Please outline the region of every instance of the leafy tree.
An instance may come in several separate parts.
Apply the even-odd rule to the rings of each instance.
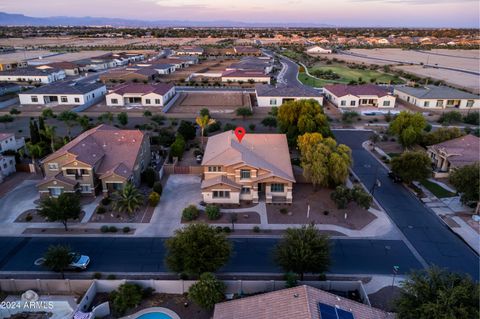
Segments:
[[[69,266],[73,260],[73,254],[68,246],[60,245],[52,245],[48,247],[48,248],[43,257],[44,259],[43,265],[55,272],[60,272],[64,279],[64,271],[69,268]]]
[[[193,123],[189,121],[186,121],[182,120],[178,129],[178,133],[184,137],[185,141],[192,140],[195,138],[196,134],[196,132],[195,127]]]
[[[200,116],[202,117],[206,117],[204,116],[210,117],[210,113],[208,109],[209,108],[202,108],[200,111]]]
[[[245,121],[246,117],[254,115],[251,109],[247,107],[241,107],[236,109],[236,114],[237,116],[241,116]]]
[[[330,261],[330,247],[327,235],[321,235],[314,225],[312,224],[299,228],[288,228],[283,238],[277,246],[275,252],[275,258],[277,263],[287,272],[293,272],[299,274],[302,281],[305,273],[322,273],[329,269]]]
[[[442,114],[439,119],[438,122],[444,125],[449,125],[454,123],[458,123],[462,122],[462,115],[460,112],[456,111],[449,111],[451,112],[442,113]]]
[[[264,118],[261,123],[264,126],[269,128],[273,128],[277,127],[277,120],[276,118],[272,116],[267,116],[269,117]]]
[[[126,126],[128,123],[128,114],[126,112],[122,112],[118,114],[117,117],[118,122],[123,126]]]
[[[82,210],[79,196],[73,193],[62,193],[57,198],[51,197],[47,197],[42,200],[37,208],[38,211],[41,216],[48,218],[48,220],[53,222],[58,221],[64,225],[65,231],[68,231],[67,223],[69,219],[78,219]]]
[[[450,182],[461,195],[461,199],[462,203],[466,204],[470,202],[479,202],[480,198],[480,163],[476,163],[471,165],[464,166],[453,170],[448,178]]]
[[[58,116],[58,120],[59,120],[66,123],[67,129],[67,134],[70,139],[71,136],[71,129],[77,122],[78,118],[78,114],[72,111],[67,111],[69,110],[61,112]]]
[[[184,138],[181,134],[177,134],[176,138],[173,144],[171,144],[170,149],[170,153],[172,157],[177,157],[180,159],[182,158],[185,148],[186,143]]]
[[[209,205],[206,206],[205,211],[206,214],[209,220],[215,220],[219,218],[220,218],[220,209],[218,206],[209,204]]]
[[[26,145],[26,149],[27,147],[28,154],[31,158],[33,167],[35,173],[37,170],[36,163],[36,159],[37,159],[43,155],[43,148],[38,144],[32,144],[31,142],[27,142]]]
[[[335,189],[331,194],[331,199],[335,202],[338,209],[346,209],[348,204],[351,200],[352,198],[351,194],[350,189],[349,189],[343,185],[338,185]]]
[[[118,317],[123,315],[129,309],[137,307],[141,302],[143,297],[143,293],[142,289],[139,285],[130,283],[125,283],[120,285],[118,289],[110,294],[109,299],[110,299],[114,314]]]
[[[451,128],[443,128],[443,127],[431,132],[430,132],[426,134],[422,137],[422,145],[431,145],[439,143],[446,141],[463,136],[464,134],[461,130],[455,127]]]
[[[432,172],[431,160],[427,154],[423,151],[406,151],[399,156],[392,159],[391,163],[392,171],[406,182],[409,183],[416,180],[417,181],[430,177]]]
[[[114,117],[112,113],[110,112],[105,112],[107,113],[103,113],[98,117],[98,121],[102,123],[103,123],[107,122],[110,126],[113,123]]]
[[[359,185],[355,185],[351,190],[352,198],[355,203],[361,207],[365,209],[369,209],[370,208],[373,201],[373,197],[368,193]]]
[[[82,116],[78,118],[78,122],[82,128],[83,131],[85,131],[91,128],[90,121],[90,119],[85,115]]]
[[[216,121],[213,119],[209,118],[208,114],[203,116],[197,117],[196,120],[197,125],[200,127],[201,131],[201,142],[202,148],[203,150],[204,142],[204,130],[209,126],[215,123]]]
[[[314,186],[318,185],[326,187],[330,186],[332,187],[344,183],[348,175],[350,167],[352,163],[350,148],[343,144],[337,145],[336,141],[332,138],[323,138],[320,133],[306,133],[298,137],[298,146],[301,156],[301,165],[303,169],[303,174],[307,179],[311,181]]]
[[[224,299],[224,295],[226,287],[224,283],[216,279],[215,275],[209,272],[206,272],[201,275],[199,280],[191,286],[188,291],[188,298],[190,299],[201,307],[208,310],[212,310],[214,308],[215,304],[220,302]]]
[[[119,197],[114,201],[113,205],[115,209],[121,212],[125,212],[129,215],[133,214],[143,203],[143,196],[133,184],[128,181],[121,190],[116,192],[116,196]]]
[[[473,125],[477,126],[480,125],[480,113],[478,112],[470,112],[466,115],[465,115],[463,119],[464,123]]]
[[[167,147],[169,147],[175,140],[175,134],[170,130],[166,128],[160,128],[158,132],[159,136],[152,136],[151,139],[151,143],[154,145],[161,145]]]
[[[14,121],[14,117],[10,116],[12,115],[6,114],[1,116],[0,117],[0,123],[3,123],[5,128],[6,128],[8,123],[10,123]]]
[[[331,193],[331,198],[336,204],[338,209],[346,209],[349,203],[353,201],[361,207],[365,209],[369,209],[373,200],[372,196],[365,191],[361,186],[357,185],[350,189],[343,185],[341,185],[336,187],[335,191]]]
[[[400,142],[404,147],[408,147],[414,144],[419,142],[422,136],[422,133],[427,124],[427,122],[421,113],[413,113],[405,111],[402,111],[390,124],[389,128],[390,132],[394,134],[398,137]]]
[[[54,126],[46,125],[43,131],[41,131],[41,134],[45,136],[45,137],[50,143],[50,147],[52,152],[55,152],[55,147],[56,127]]]
[[[231,251],[231,246],[223,233],[217,233],[214,228],[204,224],[191,224],[186,227],[175,231],[175,235],[166,241],[167,252],[166,261],[167,266],[173,271],[180,273],[184,273],[188,275],[197,276],[205,272],[214,272],[224,265],[228,261]]]
[[[52,110],[53,109],[47,108],[42,111],[42,115],[41,116],[46,119],[49,118],[54,118],[55,116]]]
[[[17,110],[19,109],[13,108],[9,111],[9,114],[14,115],[22,114],[21,113],[21,111]]]
[[[462,274],[453,273],[434,267],[424,271],[413,272],[402,285],[402,291],[400,296],[396,301],[396,309],[399,319],[445,319],[468,318],[479,318],[479,308],[478,304],[480,287],[469,278]]]

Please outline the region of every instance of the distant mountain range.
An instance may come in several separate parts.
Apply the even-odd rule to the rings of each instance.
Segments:
[[[272,23],[242,22],[225,20],[211,21],[163,20],[139,20],[116,18],[92,17],[70,17],[64,16],[42,17],[32,17],[21,14],[13,14],[0,12],[0,25],[3,26],[102,26],[125,27],[248,27],[252,28],[281,27],[333,27],[332,25],[317,23]]]

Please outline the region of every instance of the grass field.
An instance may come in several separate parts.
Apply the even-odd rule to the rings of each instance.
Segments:
[[[455,196],[455,193],[453,193],[445,189],[439,185],[428,180],[423,180],[422,179],[421,184],[436,196],[436,197],[441,198],[451,197]]]
[[[300,81],[301,82],[306,85],[308,85],[314,87],[322,87],[328,84],[332,84],[332,82],[330,82],[327,80],[322,80],[308,76],[306,73],[302,72],[300,72],[298,77]]]
[[[367,70],[353,69],[341,64],[334,64],[328,65],[322,64],[318,64],[308,70],[311,73],[316,70],[325,71],[330,70],[341,77],[337,81],[347,83],[351,81],[357,81],[361,78],[362,81],[369,83],[373,80],[378,83],[383,83],[387,84],[392,83],[402,83],[402,81],[396,77],[392,75],[381,73],[377,71],[373,70]]]

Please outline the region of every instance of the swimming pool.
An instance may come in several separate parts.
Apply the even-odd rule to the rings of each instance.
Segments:
[[[175,312],[169,309],[161,307],[154,307],[150,308],[144,309],[132,315],[126,317],[120,318],[123,319],[181,319]]]
[[[136,318],[138,319],[173,319],[172,317],[162,312],[150,312],[152,313],[146,313]]]

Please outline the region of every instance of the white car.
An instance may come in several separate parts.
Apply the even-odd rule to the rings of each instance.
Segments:
[[[72,260],[69,266],[70,269],[79,270],[86,270],[90,262],[90,258],[88,256],[79,254],[77,253],[71,253],[72,257]]]

